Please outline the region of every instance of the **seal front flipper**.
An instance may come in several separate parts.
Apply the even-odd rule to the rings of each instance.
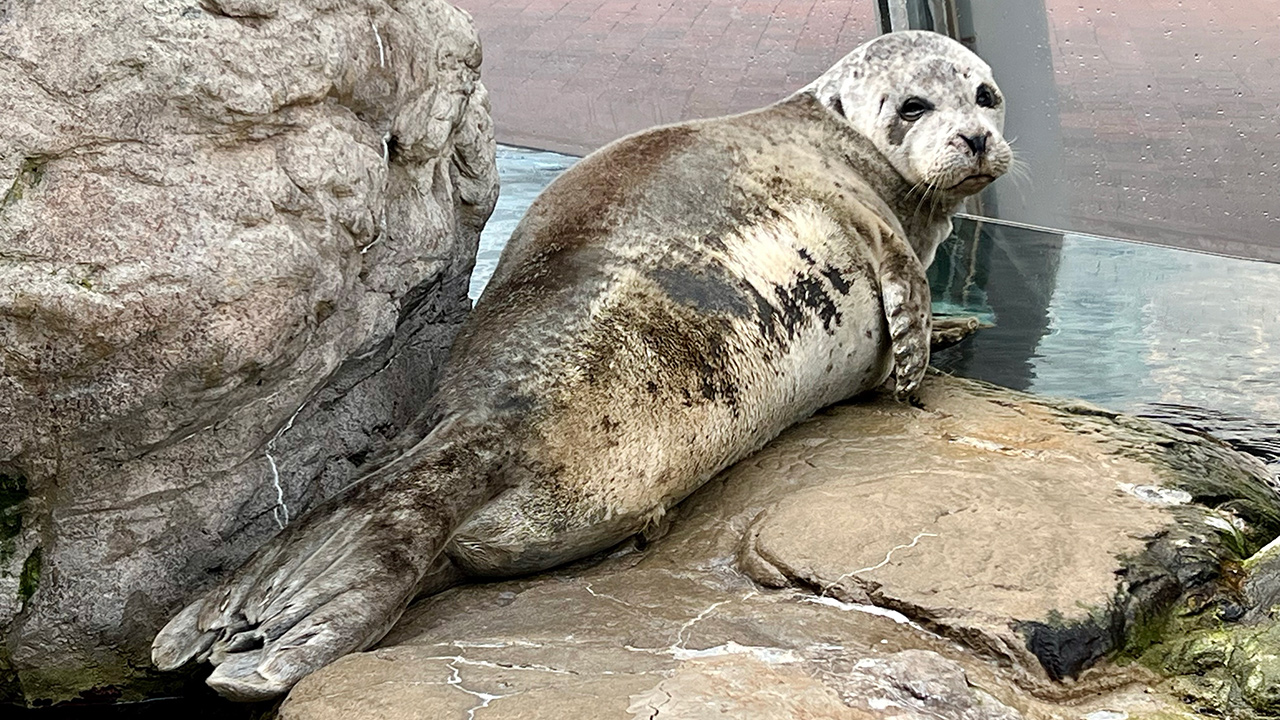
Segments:
[[[489,434],[444,423],[409,454],[315,508],[268,543],[220,585],[182,610],[157,634],[152,651],[153,662],[163,670],[174,669],[191,660],[207,660],[216,666],[207,684],[232,700],[251,701],[268,699],[284,693],[303,677],[344,655],[367,648],[386,634],[416,594],[428,569],[462,520],[501,489],[492,470],[498,460],[485,449],[495,447]]]
[[[894,395],[901,398],[913,392],[919,385],[927,369],[931,339],[931,296],[923,265],[909,245],[897,235],[890,235],[883,244],[879,276],[881,300],[888,326],[893,358]]]

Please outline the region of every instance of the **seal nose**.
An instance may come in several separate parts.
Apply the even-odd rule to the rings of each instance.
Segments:
[[[960,137],[975,155],[980,155],[984,153],[987,145],[987,141],[990,136],[990,132],[985,132],[979,135],[968,136],[961,133]]]

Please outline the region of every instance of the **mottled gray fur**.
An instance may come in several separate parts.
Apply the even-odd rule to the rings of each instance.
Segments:
[[[461,330],[440,384],[432,432],[387,465],[292,525],[217,588],[181,611],[156,638],[154,656],[161,668],[205,658],[218,665],[209,683],[232,698],[255,699],[277,695],[320,666],[377,642],[418,592],[440,588],[460,576],[491,577],[539,570],[601,550],[641,530],[715,474],[826,404],[875,388],[891,376],[898,393],[911,392],[925,371],[929,339],[929,294],[923,271],[960,201],[1008,168],[1008,147],[999,134],[1002,109],[974,101],[981,83],[995,88],[986,65],[956,43],[931,33],[903,33],[882,37],[860,48],[809,87],[770,107],[740,115],[658,128],[622,139],[582,160],[538,197],[514,233],[488,289]],[[933,106],[924,116],[904,120],[901,102],[917,96]]]

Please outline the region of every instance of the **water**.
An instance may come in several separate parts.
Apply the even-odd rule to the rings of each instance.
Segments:
[[[1280,458],[1280,265],[1201,254],[1175,249],[962,220],[929,272],[938,310],[982,316],[995,324],[966,344],[936,354],[933,364],[956,374],[1047,395],[1077,397],[1109,408],[1158,418],[1176,425],[1206,430],[1275,464]]]
[[[500,182],[500,192],[497,204],[481,235],[475,266],[471,279],[469,295],[473,302],[477,299],[493,273],[502,249],[529,205],[538,194],[557,176],[573,164],[578,158],[561,154],[500,145],[496,151]]]
[[[1280,467],[1280,265],[1201,254],[1169,248],[960,218],[929,272],[937,313],[975,315],[991,325],[963,344],[935,354],[933,365],[955,374],[1041,394],[1079,398],[1117,410],[1155,417],[1177,425],[1205,430]],[[512,228],[535,195],[576,159],[570,156],[500,147],[498,163],[504,185],[499,205],[481,241],[481,255],[472,279],[472,298],[478,297]]]

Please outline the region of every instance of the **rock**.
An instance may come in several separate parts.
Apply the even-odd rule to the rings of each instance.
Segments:
[[[129,699],[160,689],[148,668],[150,637],[194,592],[239,563],[286,522],[358,475],[365,460],[428,404],[436,367],[469,307],[465,291],[479,233],[497,194],[486,90],[478,83],[480,50],[469,16],[439,0],[405,4],[371,0],[222,0],[83,3],[9,3],[0,13],[0,232],[0,648],[0,701],[56,701],[82,696]]]
[[[1277,532],[1278,501],[1265,466],[1210,439],[1077,403],[1036,398],[979,383],[929,376],[915,406],[879,399],[833,407],[791,430],[699,491],[672,512],[667,536],[624,544],[600,557],[540,576],[457,588],[416,603],[377,650],[351,655],[303,680],[283,703],[280,718],[306,720],[348,717],[360,707],[390,718],[462,716],[481,707],[485,718],[617,717],[1026,718],[1182,717],[1176,689],[1134,658],[1160,644],[1177,604],[1195,598],[1204,607],[1223,607],[1223,564]]]
[[[1164,634],[1139,657],[1141,661],[1169,677],[1168,692],[1184,697],[1194,708],[1209,714],[1241,719],[1270,718],[1280,715],[1280,625],[1276,621],[1280,606],[1280,542],[1273,542],[1247,558],[1227,558],[1223,564],[1216,603],[1197,596],[1185,597],[1172,609]]]
[[[758,517],[749,533],[743,564],[757,580],[770,585],[801,584],[838,599],[893,608],[1018,670],[1025,684],[1076,676],[1099,659],[1140,637],[1181,595],[1212,584],[1220,574],[1220,560],[1236,552],[1214,523],[1229,523],[1227,514],[1191,503],[1196,498],[1240,497],[1236,511],[1247,516],[1258,538],[1280,530],[1274,511],[1279,506],[1264,466],[1210,442],[1190,443],[1172,429],[1081,405],[1009,403],[991,388],[935,389],[921,399],[932,413],[869,419],[871,426],[848,426],[850,436],[826,452],[858,455],[860,472],[801,489]],[[862,518],[855,527],[818,522],[831,515]],[[896,539],[886,552],[884,538]]]

